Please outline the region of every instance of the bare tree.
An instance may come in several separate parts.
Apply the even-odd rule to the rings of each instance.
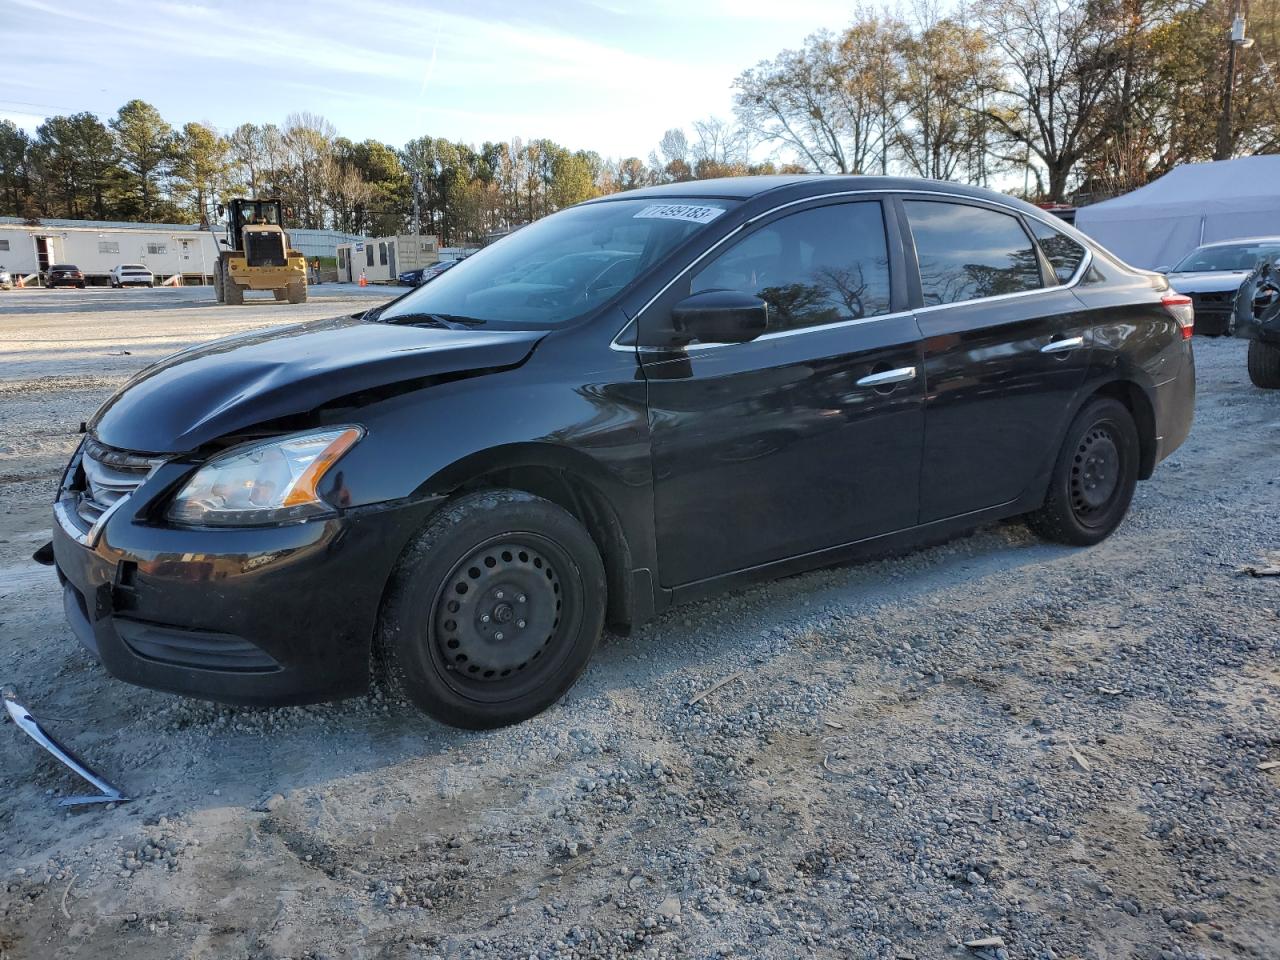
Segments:
[[[1104,104],[1111,73],[1117,65],[1117,23],[1099,14],[1099,5],[1069,0],[982,0],[976,8],[977,19],[1003,57],[1003,74],[993,87],[997,102],[983,109],[986,116],[1011,140],[1026,147],[1046,171],[1048,197],[1054,200],[1064,200],[1068,183],[1079,162],[1105,139]]]

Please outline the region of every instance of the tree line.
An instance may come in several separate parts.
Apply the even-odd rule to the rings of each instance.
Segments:
[[[292,224],[384,236],[417,227],[449,244],[473,241],[594,196],[648,185],[720,176],[784,172],[897,173],[999,186],[1034,200],[1088,199],[1134,189],[1182,163],[1280,150],[1280,21],[1280,0],[1249,0],[1251,46],[1239,50],[1233,86],[1235,121],[1220,151],[1218,123],[1226,81],[1231,0],[984,0],[944,13],[937,0],[917,0],[909,12],[862,6],[840,31],[823,31],[740,74],[734,82],[734,114],[669,129],[648,155],[614,159],[542,139],[465,143],[424,135],[397,147],[373,140],[351,142],[321,116],[294,113],[281,124],[244,124],[225,132],[192,121],[175,128],[150,103],[132,99],[105,121],[90,112],[48,118],[31,136],[9,121],[0,121],[0,215],[199,223],[214,203],[237,193],[283,198]]]

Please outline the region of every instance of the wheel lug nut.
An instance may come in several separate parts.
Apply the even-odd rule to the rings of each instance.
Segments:
[[[495,597],[500,600],[504,598],[504,593],[501,589],[495,592]]]
[[[527,622],[523,620],[519,620],[517,623],[517,627],[521,629],[525,628]]]
[[[480,618],[482,623],[489,623],[491,618],[487,613]]]
[[[528,600],[525,595],[518,595],[517,599],[519,603],[524,603]]]
[[[501,632],[497,632],[494,638],[500,641],[504,639],[504,634]]]

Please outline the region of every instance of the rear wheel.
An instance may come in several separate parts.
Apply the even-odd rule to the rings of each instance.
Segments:
[[[394,573],[382,613],[379,634],[380,656],[389,688],[443,723],[474,729],[498,727],[528,719],[559,700],[585,668],[598,643],[604,620],[606,586],[603,565],[593,541],[576,519],[555,504],[518,490],[493,490],[467,494],[441,509],[407,548]]]
[[[1074,545],[1092,545],[1106,538],[1123,521],[1136,486],[1140,448],[1136,425],[1128,409],[1116,399],[1097,398],[1086,404],[1071,424],[1055,465],[1044,506],[1027,517],[1028,526],[1047,539]]]
[[[286,289],[288,301],[293,304],[305,303],[307,299],[307,287],[305,281],[300,280],[289,283]]]
[[[1266,389],[1280,389],[1280,344],[1270,343],[1252,339],[1249,342],[1247,365],[1250,379],[1255,386]]]

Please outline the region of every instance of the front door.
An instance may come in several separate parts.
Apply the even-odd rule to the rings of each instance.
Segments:
[[[918,310],[927,391],[920,519],[922,524],[1016,501],[1053,462],[1057,439],[1087,374],[1091,336],[1085,310],[1054,271],[1056,265],[1042,257],[1019,216],[976,203],[907,198],[903,203],[918,264],[923,307]],[[1068,281],[1085,252],[1076,245],[1080,255],[1064,276]]]
[[[891,270],[901,269],[896,231],[887,237],[882,204],[877,200],[828,204],[771,217],[676,284],[640,318],[641,356],[648,389],[657,536],[662,585],[673,587],[909,527],[916,522],[923,423],[923,378],[919,375],[918,328],[891,282]],[[689,294],[723,288],[756,295],[770,304],[769,332],[753,342],[662,346],[673,304]]]

